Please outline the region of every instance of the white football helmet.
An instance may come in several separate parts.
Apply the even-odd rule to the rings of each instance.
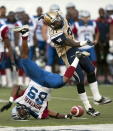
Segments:
[[[11,115],[14,120],[24,120],[29,119],[30,115],[30,114],[27,108],[25,107],[27,106],[21,105],[16,105],[12,110]]]
[[[55,4],[54,4],[50,6],[50,11],[60,11],[60,9],[59,5]]]
[[[90,12],[86,10],[81,10],[79,13],[79,18],[90,17]]]
[[[108,11],[113,11],[113,5],[112,4],[108,4],[107,6],[106,4],[105,10]]]
[[[67,2],[66,8],[74,8],[72,7],[76,8],[74,3],[70,2],[68,4]]]

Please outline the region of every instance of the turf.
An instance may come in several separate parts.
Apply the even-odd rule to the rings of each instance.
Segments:
[[[11,119],[11,109],[2,113],[0,113],[0,126],[12,126],[16,127],[25,126],[44,126],[61,125],[71,125],[88,124],[100,124],[109,123],[113,123],[113,103],[107,104],[109,105],[104,105],[98,106],[93,104],[93,100],[92,97],[88,97],[91,102],[93,106],[93,107],[101,112],[101,116],[97,117],[92,117],[85,114],[81,117],[80,118],[68,119],[55,119],[51,118],[46,120],[36,120],[32,118],[31,117],[30,121],[15,121]],[[49,108],[52,110],[62,113],[68,113],[71,107],[75,105],[82,105],[82,104],[76,91],[76,87],[70,86],[69,86],[56,90],[52,90],[52,97],[50,101],[49,102]],[[103,86],[99,86],[100,90],[101,93],[105,96],[109,97],[113,99],[113,86],[111,86],[101,85]],[[5,88],[0,88],[0,99],[8,100],[8,99],[10,95],[11,89]],[[86,87],[87,92],[88,96],[91,96],[91,91],[90,93],[89,87]],[[0,107],[5,104],[6,103],[0,103]]]

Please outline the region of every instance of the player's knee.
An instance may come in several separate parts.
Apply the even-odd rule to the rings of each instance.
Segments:
[[[92,83],[96,81],[96,77],[95,72],[92,72],[87,74],[87,79],[89,83]]]

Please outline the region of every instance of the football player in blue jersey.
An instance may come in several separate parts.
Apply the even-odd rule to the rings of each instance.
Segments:
[[[89,54],[86,52],[80,53],[82,52],[78,52],[75,54],[76,56],[72,63],[67,69],[63,77],[57,74],[52,73],[45,71],[39,67],[36,63],[29,59],[28,55],[29,53],[28,44],[27,46],[28,32],[29,34],[28,26],[23,26],[23,27],[15,29],[15,31],[22,33],[22,41],[21,56],[20,63],[25,72],[29,77],[31,80],[28,87],[24,92],[22,95],[22,91],[20,94],[18,94],[19,90],[21,91],[19,87],[15,88],[14,89],[8,103],[4,106],[2,107],[0,111],[2,112],[10,108],[15,98],[15,96],[20,95],[21,93],[21,97],[17,98],[16,101],[16,103],[20,104],[13,108],[12,113],[12,117],[15,119],[28,119],[29,114],[33,116],[34,118],[39,119],[43,119],[48,117],[48,115],[52,117],[59,118],[71,118],[72,116],[68,114],[69,115],[65,115],[61,114],[48,110],[47,106],[48,104],[48,96],[50,93],[50,89],[53,88],[59,88],[66,84],[73,75],[75,71],[79,61],[82,57],[84,57]],[[24,115],[23,115],[19,112],[25,112]]]

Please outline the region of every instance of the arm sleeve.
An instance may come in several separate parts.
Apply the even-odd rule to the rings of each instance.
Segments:
[[[8,34],[9,30],[7,26],[2,30],[1,35],[3,39],[3,40],[7,38],[8,38]]]

